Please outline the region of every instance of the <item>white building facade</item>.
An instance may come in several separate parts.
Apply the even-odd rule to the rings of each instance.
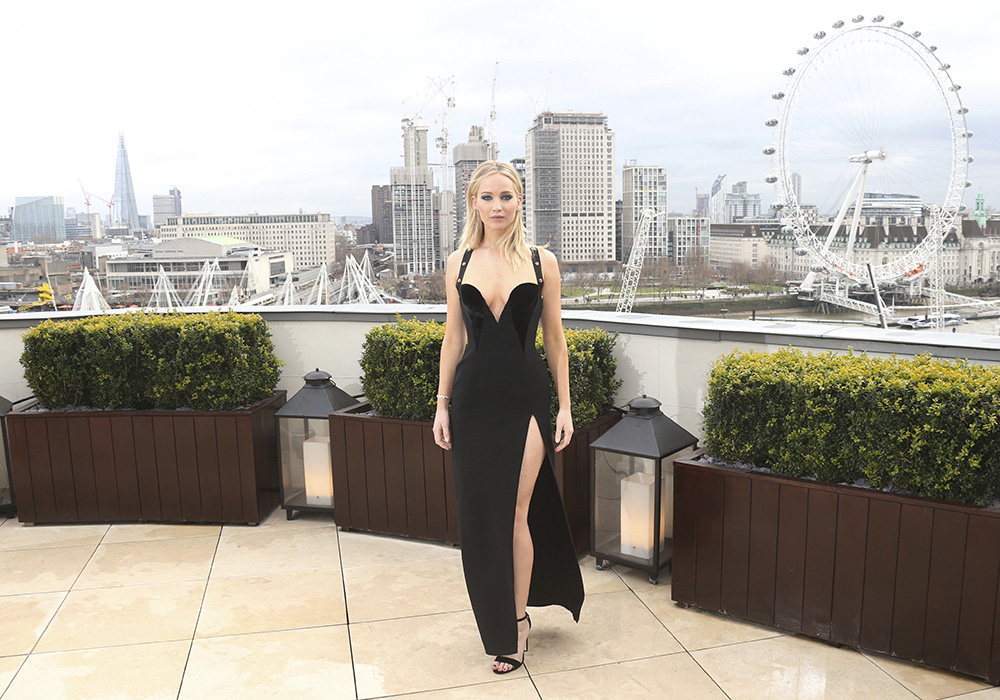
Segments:
[[[666,212],[668,208],[668,179],[666,167],[628,165],[623,168],[622,185],[622,260],[627,261],[631,253],[643,210],[650,209],[655,213]],[[672,247],[667,225],[667,218],[664,214],[651,220],[646,243],[646,258],[672,258]]]
[[[525,174],[525,219],[529,240],[538,245],[546,245],[561,260],[566,262],[611,261],[616,260],[614,179],[615,137],[603,112],[540,112],[526,137]]]
[[[390,184],[392,191],[392,225],[396,262],[405,266],[406,274],[430,274],[442,267],[443,261],[440,234],[440,204],[438,191],[434,186],[433,174],[428,164],[427,149],[428,124],[423,120],[403,120],[404,165],[390,168]]]
[[[709,252],[711,231],[712,227],[710,217],[668,217],[666,221],[669,235],[672,243],[672,262],[679,267],[689,267],[698,256],[706,257]]]
[[[292,254],[296,269],[316,267],[324,263],[331,264],[335,261],[335,226],[328,214],[317,213],[313,214],[291,214],[223,216],[212,214],[185,214],[169,218],[159,231],[159,237],[163,242],[178,238],[217,236],[236,238],[268,251],[288,252]]]

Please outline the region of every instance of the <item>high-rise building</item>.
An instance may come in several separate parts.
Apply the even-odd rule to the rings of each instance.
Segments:
[[[116,166],[115,185],[113,201],[112,225],[124,227],[132,231],[141,230],[139,214],[136,202],[128,158],[124,142],[124,136],[120,132]]]
[[[540,112],[526,136],[525,220],[529,239],[537,245],[548,244],[551,251],[561,260],[567,262],[592,261],[611,261],[616,259],[614,177],[615,137],[603,112]]]
[[[665,167],[629,165],[623,168],[622,193],[622,260],[627,262],[633,246],[643,210],[651,209],[657,212],[666,212],[668,208],[668,195],[667,172]],[[670,258],[672,253],[665,215],[651,220],[647,238],[645,255],[647,259],[660,258]]]
[[[457,236],[461,236],[464,229],[466,210],[466,199],[470,180],[474,171],[484,162],[490,159],[490,144],[484,140],[484,130],[482,126],[471,126],[468,142],[456,145],[453,151],[453,156],[455,168],[455,183],[456,187],[455,198],[456,224]]]
[[[66,224],[63,198],[59,196],[38,196],[36,197],[16,197],[13,215],[12,232],[13,240],[22,242],[55,243],[66,240]]]
[[[747,181],[738,181],[732,188],[732,194],[747,194],[747,189],[748,185]]]
[[[759,194],[749,194],[745,192],[746,183],[742,182],[735,186],[733,193],[727,193],[724,200],[725,206],[723,221],[712,223],[735,223],[742,219],[761,217],[761,200]],[[737,191],[741,184],[743,191]]]
[[[669,236],[672,244],[671,257],[672,262],[679,267],[685,267],[690,265],[699,257],[707,261],[709,251],[711,228],[711,223],[709,217],[668,217],[666,221]]]
[[[158,227],[166,223],[167,218],[171,216],[178,216],[182,214],[182,203],[180,190],[175,186],[170,189],[168,195],[153,195],[153,223],[154,227]]]
[[[433,182],[433,174],[428,164],[427,151],[427,138],[428,126],[426,121],[405,119],[403,123],[404,165],[391,168],[390,173],[393,208],[392,228],[396,262],[406,266],[407,274],[430,274],[442,266],[439,231],[439,197]]]
[[[709,217],[712,223],[726,223],[725,219],[726,213],[726,191],[727,176],[723,174],[718,176],[711,187],[709,205]]]
[[[522,156],[517,158],[513,158],[509,161],[519,175],[522,193],[526,191],[526,160]],[[526,220],[526,198],[522,197],[522,221]]]
[[[695,216],[700,217],[710,217],[710,205],[711,195],[708,193],[699,193],[696,188],[696,199]]]
[[[371,189],[372,213],[372,224],[374,228],[374,242],[383,243],[392,243],[392,189],[390,185],[373,185]]]
[[[802,179],[800,173],[794,171],[791,176],[792,189],[797,203],[802,203],[801,187],[802,183]]]

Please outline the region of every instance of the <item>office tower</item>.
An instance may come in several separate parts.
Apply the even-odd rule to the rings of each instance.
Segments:
[[[710,194],[709,207],[708,215],[712,223],[726,223],[725,218],[726,214],[725,205],[727,175],[719,175],[713,183]]]
[[[115,185],[113,203],[112,225],[126,227],[131,231],[140,229],[140,223],[128,158],[123,135],[120,131],[116,166]]]
[[[550,249],[560,260],[568,262],[591,261],[610,261],[616,259],[614,182],[615,136],[608,126],[608,119],[602,112],[540,112],[526,136],[525,170],[526,225],[530,242],[540,245],[548,244]]]
[[[747,187],[748,185],[747,181],[738,181],[732,188],[732,194],[747,194]]]
[[[681,268],[688,267],[700,258],[704,261],[708,260],[710,243],[711,223],[709,217],[667,217],[666,224],[672,247],[670,258],[675,265]]]
[[[372,223],[374,227],[374,241],[380,243],[392,243],[392,225],[391,221],[392,207],[392,188],[388,185],[373,185],[371,189],[372,215]]]
[[[390,173],[393,207],[392,228],[396,262],[406,266],[407,274],[429,274],[441,267],[439,226],[439,197],[433,182],[433,174],[428,165],[427,150],[428,123],[421,119],[403,119],[404,165],[391,168]]]
[[[169,190],[169,195],[153,195],[153,226],[157,227],[165,224],[168,217],[182,215],[181,191],[175,186]]]
[[[525,158],[521,157],[513,158],[509,161],[519,175],[522,193],[526,191],[526,163]],[[526,221],[526,197],[522,197],[522,221]]]
[[[746,183],[742,182],[733,187],[733,192],[725,194],[724,203],[724,215],[722,221],[712,223],[723,223],[728,224],[737,222],[741,219],[761,217],[761,200],[759,194],[747,194],[746,189]]]
[[[796,202],[802,204],[801,187],[801,175],[797,172],[793,172],[791,175],[792,188]]]
[[[627,262],[631,253],[643,210],[650,209],[658,213],[668,211],[668,195],[667,172],[665,167],[629,165],[623,168],[622,195],[622,261]],[[646,245],[645,259],[670,258],[672,253],[665,215],[651,220]]]
[[[66,224],[63,198],[59,196],[39,196],[37,197],[16,197],[12,225],[12,237],[14,241],[41,243],[56,243],[66,240]]]
[[[490,145],[485,141],[482,126],[471,126],[468,142],[456,145],[453,150],[453,157],[455,168],[455,183],[456,187],[455,198],[456,224],[457,235],[460,239],[464,229],[468,186],[474,171],[484,162],[490,159]]]
[[[695,215],[698,217],[709,217],[710,213],[710,201],[711,195],[708,193],[699,193],[696,188],[696,202]]]

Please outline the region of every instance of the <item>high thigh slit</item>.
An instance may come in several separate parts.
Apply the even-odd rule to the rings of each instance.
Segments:
[[[451,407],[452,459],[464,573],[472,606],[487,655],[509,655],[518,653],[513,570],[513,531],[521,468],[532,418],[544,447],[542,460],[529,504],[528,525],[534,551],[528,606],[561,605],[578,620],[584,597],[582,580],[567,519],[553,470],[555,454],[551,428],[549,374],[534,345],[541,313],[543,280],[537,248],[531,251],[537,281],[521,283],[512,290],[499,316],[493,313],[476,287],[462,282],[472,251],[465,252],[456,283],[468,337],[466,349],[456,368]]]

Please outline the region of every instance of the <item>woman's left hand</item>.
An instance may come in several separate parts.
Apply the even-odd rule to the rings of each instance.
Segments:
[[[560,409],[557,415],[554,439],[555,439],[555,451],[558,452],[565,448],[569,443],[574,432],[571,413],[569,409]]]

